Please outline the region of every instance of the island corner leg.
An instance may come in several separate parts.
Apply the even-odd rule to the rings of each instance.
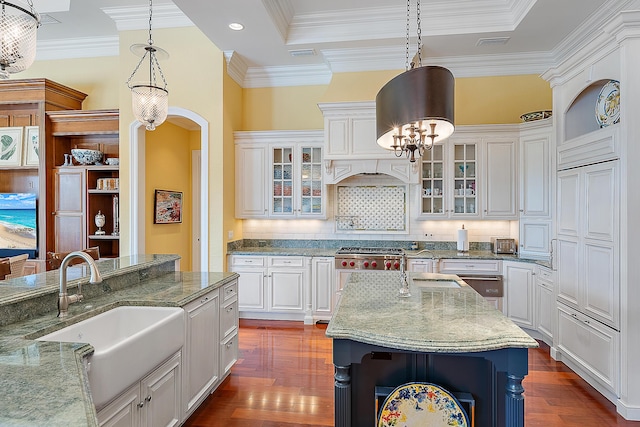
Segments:
[[[351,365],[341,366],[334,364],[335,369],[334,373],[335,405],[335,427],[351,427],[351,374],[350,376]]]
[[[524,387],[522,386],[523,376],[519,376],[512,374],[507,374],[505,401],[505,408],[506,426],[513,427],[524,427]]]

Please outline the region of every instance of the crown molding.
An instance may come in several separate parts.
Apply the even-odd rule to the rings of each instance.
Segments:
[[[583,71],[587,67],[612,52],[616,47],[615,36],[605,32],[605,28],[612,29],[612,24],[624,9],[638,7],[638,0],[609,0],[601,8],[560,43],[553,51],[554,64],[542,74],[542,78],[550,82],[552,87],[564,83]]]
[[[119,56],[119,40],[118,36],[110,37],[65,39],[46,41],[37,41],[36,60],[51,60],[62,59],[83,58],[113,56]]]
[[[335,42],[347,40],[365,40],[395,38],[402,38],[406,36],[406,7],[402,6],[372,8],[365,10],[349,10],[337,12],[326,12],[294,16],[289,25],[288,32],[285,32],[287,45]],[[454,0],[429,2],[428,8],[423,9],[422,28],[422,36],[438,36],[464,33],[513,31],[533,6],[537,0],[477,0],[471,5]],[[265,4],[278,3],[284,0],[264,0]],[[277,21],[279,28],[284,22]]]
[[[263,0],[263,4],[265,8],[281,37],[283,42],[286,41],[289,26],[294,16],[294,9],[291,0]]]
[[[325,85],[329,84],[333,75],[325,64],[314,64],[316,65],[301,66],[265,67],[261,68],[253,67],[248,68],[242,86],[246,88],[271,87],[292,86]]]
[[[115,21],[117,30],[119,31],[149,29],[149,7],[131,6],[128,7],[111,7],[101,8],[102,11]],[[173,3],[157,5],[153,7],[153,28],[173,28],[194,26],[193,22]]]
[[[233,51],[223,51],[227,66],[227,74],[237,83],[241,86],[243,86],[244,80],[247,73],[248,68],[247,64],[241,56],[237,52]]]

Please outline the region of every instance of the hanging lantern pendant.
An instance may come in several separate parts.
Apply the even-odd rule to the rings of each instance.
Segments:
[[[152,131],[166,120],[168,112],[168,96],[167,83],[159,63],[159,59],[164,59],[170,57],[165,50],[153,45],[152,32],[152,0],[150,0],[149,13],[149,37],[148,44],[135,44],[131,46],[130,51],[142,57],[127,81],[127,84],[132,93],[132,106],[134,115],[138,121],[146,126],[146,129]],[[149,68],[148,81],[143,83],[132,83],[132,80],[142,65],[148,63]],[[161,79],[162,85],[158,84]]]
[[[8,79],[11,74],[17,73],[25,70],[31,66],[35,58],[36,52],[36,46],[37,30],[40,25],[40,18],[33,6],[32,0],[28,0],[28,4],[24,5],[18,0],[8,1],[4,0],[0,0],[0,79]]]

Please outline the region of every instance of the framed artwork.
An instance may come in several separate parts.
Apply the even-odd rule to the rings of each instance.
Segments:
[[[26,166],[39,166],[39,126],[26,126],[25,129],[24,150],[23,163]]]
[[[155,190],[154,217],[154,223],[158,224],[182,223],[182,218],[183,192],[164,190]]]
[[[0,129],[0,166],[20,166],[22,157],[22,145],[23,127],[4,127]]]

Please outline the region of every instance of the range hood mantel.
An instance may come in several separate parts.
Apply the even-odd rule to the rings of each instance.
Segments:
[[[325,170],[325,184],[336,184],[352,176],[360,174],[382,174],[391,176],[396,178],[407,184],[415,184],[419,183],[418,164],[408,162],[405,158],[399,159],[372,159],[350,160],[330,159],[324,160]]]
[[[324,124],[325,152],[323,153],[325,168],[325,184],[335,184],[351,176],[364,173],[371,174],[384,174],[392,176],[406,183],[413,184],[419,183],[419,165],[408,161],[404,156],[400,158],[396,157],[393,152],[384,149],[377,144],[376,139],[375,101],[358,102],[319,103],[318,105],[323,114]]]

